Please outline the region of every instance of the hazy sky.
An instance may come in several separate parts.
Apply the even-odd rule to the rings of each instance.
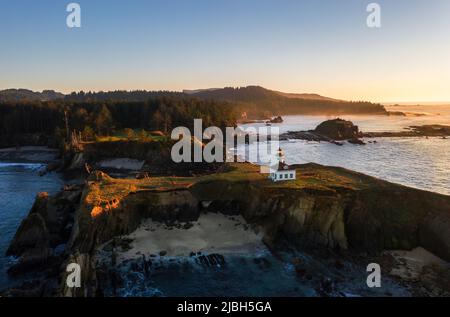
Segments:
[[[177,90],[212,87],[258,85],[288,92],[311,92],[342,99],[382,101],[450,101],[450,0],[393,0],[377,1],[382,7],[382,26],[379,30],[366,27],[366,5],[375,1],[351,0],[133,0],[124,1],[104,0],[77,0],[82,9],[82,28],[70,30],[66,25],[66,5],[73,1],[57,0],[0,0],[0,89],[10,88],[51,89],[67,92],[76,90],[161,89]]]

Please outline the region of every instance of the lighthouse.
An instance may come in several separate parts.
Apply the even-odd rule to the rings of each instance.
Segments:
[[[280,147],[277,152],[277,161],[275,169],[273,169],[269,175],[269,178],[274,182],[293,180],[297,179],[296,178],[296,170],[292,168],[287,164],[286,165],[284,152]]]
[[[279,163],[285,163],[285,156],[284,151],[280,148],[282,147],[280,147],[277,152],[278,160]]]

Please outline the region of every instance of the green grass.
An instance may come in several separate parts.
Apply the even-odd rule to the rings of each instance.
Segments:
[[[125,130],[121,130],[115,131],[112,135],[106,136],[97,136],[96,138],[96,142],[114,142],[131,140],[132,141],[142,141],[140,137],[141,131],[143,130],[139,129],[133,129],[134,135],[130,140],[127,136]],[[153,134],[148,131],[144,130],[148,138],[147,142],[162,142],[167,140],[169,136],[164,136]]]
[[[302,189],[335,191],[337,189],[345,189],[356,190],[366,188],[376,181],[357,173],[336,168],[316,165],[304,165],[297,169],[297,179],[292,181],[276,182],[269,180],[267,174],[261,174],[258,166],[246,163],[232,163],[228,165],[228,170],[224,172],[194,177],[153,177],[138,180],[134,179],[121,179],[107,178],[96,184],[91,189],[90,198],[97,201],[109,201],[115,198],[120,199],[131,192],[148,191],[163,191],[193,188],[193,190],[207,191],[214,190],[219,187],[227,187],[229,191],[238,191],[242,188],[250,185],[258,188],[287,189],[304,190]]]

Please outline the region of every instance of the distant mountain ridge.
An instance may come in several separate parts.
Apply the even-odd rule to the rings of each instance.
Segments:
[[[286,93],[277,91],[273,91],[276,93],[282,96],[289,98],[305,99],[312,100],[324,100],[340,102],[338,101],[345,101],[328,97],[322,96],[318,94],[310,93]]]
[[[254,96],[259,95],[266,97],[270,97],[271,94],[293,99],[321,100],[334,101],[336,102],[345,100],[340,100],[328,97],[322,96],[318,94],[312,93],[288,93],[274,90],[270,90],[260,86],[248,86],[244,87],[237,87],[213,88],[190,90],[183,90],[183,93],[199,96],[211,95],[215,95],[219,94],[221,98],[228,94],[235,94],[241,92],[252,91]]]
[[[184,88],[183,93],[188,94],[190,95],[204,92],[209,91],[213,91],[223,89],[221,88],[207,88],[205,89],[197,89],[191,90],[185,89]]]
[[[63,98],[70,96],[70,94],[66,95],[62,93],[51,90],[44,90],[41,92],[37,92],[27,89],[13,89],[0,90],[0,99],[8,99],[17,101],[28,100],[36,100],[45,101]],[[308,93],[288,93],[272,90],[270,90],[260,87],[261,88],[279,95],[289,98],[315,100],[344,101],[336,99],[319,95],[320,94]],[[196,95],[223,90],[228,88],[207,88],[205,89],[184,89],[181,93],[189,95]],[[124,92],[124,91],[118,91],[103,92],[91,93],[95,95],[102,94],[117,94],[117,92]],[[125,92],[132,94],[138,91],[125,91]],[[249,86],[243,88],[259,87],[257,86]],[[143,91],[141,92],[147,93],[147,91]]]
[[[234,103],[238,105],[238,109],[250,116],[258,118],[276,115],[311,114],[311,115],[318,114],[334,115],[347,114],[387,114],[386,109],[380,104],[362,101],[356,102],[339,100],[314,94],[293,94],[269,90],[259,86],[248,86],[246,87],[227,87],[222,89],[204,90],[200,90],[190,95],[199,98],[226,101]]]
[[[0,91],[0,101],[5,102],[9,102],[32,101],[46,101],[65,98],[64,94],[57,92],[53,90],[44,90],[41,92],[35,92],[31,90],[25,89],[6,89]]]
[[[45,90],[41,92],[35,92],[25,89],[9,89],[0,91],[0,102],[43,101],[62,99],[73,102],[94,102],[111,101],[144,102],[153,98],[173,97],[182,98],[194,98],[224,102],[231,104],[244,116],[251,118],[265,118],[276,115],[292,115],[301,114],[320,115],[367,114],[388,114],[383,105],[369,102],[354,102],[334,99],[316,94],[303,94],[287,93],[270,90],[259,86],[235,87],[188,90],[182,92],[166,91],[150,91],[142,90],[130,91],[120,90],[104,92],[75,92],[66,95],[52,90]]]

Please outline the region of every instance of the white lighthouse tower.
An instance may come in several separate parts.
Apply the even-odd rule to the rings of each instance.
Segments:
[[[279,163],[285,163],[285,156],[284,151],[280,148],[282,147],[280,147],[277,152],[278,160]]]
[[[285,163],[285,157],[284,152],[280,147],[277,153],[277,163],[274,169],[272,169],[269,175],[269,177],[272,181],[277,182],[282,181],[295,180],[296,178],[296,170],[291,168],[290,167],[289,165]]]

